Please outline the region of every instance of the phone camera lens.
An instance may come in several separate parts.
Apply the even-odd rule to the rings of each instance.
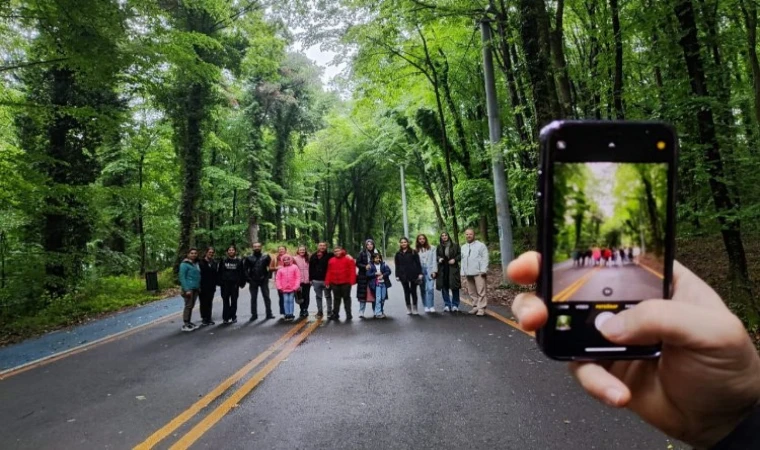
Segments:
[[[609,148],[612,149],[616,148],[616,144],[614,142],[610,142],[608,145]]]
[[[566,142],[561,140],[557,142],[557,149],[561,150],[565,150],[566,148]]]

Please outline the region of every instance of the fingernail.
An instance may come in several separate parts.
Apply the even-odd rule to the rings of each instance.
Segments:
[[[609,405],[609,406],[618,407],[622,398],[622,392],[615,388],[607,388],[604,393],[604,399],[605,403]]]
[[[600,330],[605,337],[610,338],[614,338],[619,337],[623,335],[625,331],[625,321],[623,317],[616,315],[607,320],[601,325]]]

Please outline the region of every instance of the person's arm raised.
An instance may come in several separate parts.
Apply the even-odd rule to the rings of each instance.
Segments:
[[[674,269],[674,296],[672,300],[649,300],[619,314],[604,323],[601,331],[609,341],[623,345],[640,345],[662,343],[662,355],[658,360],[593,363],[570,363],[570,370],[581,385],[590,395],[613,407],[627,407],[651,424],[673,437],[699,448],[710,448],[731,434],[752,412],[760,397],[760,358],[741,321],[731,313],[713,289],[682,265],[676,263]],[[533,331],[542,327],[548,319],[546,304],[533,293],[518,295],[513,304],[513,311],[523,329]],[[530,251],[509,264],[508,275],[513,281],[525,285],[535,283],[539,275],[540,255]],[[754,439],[760,445],[760,429],[754,431]]]

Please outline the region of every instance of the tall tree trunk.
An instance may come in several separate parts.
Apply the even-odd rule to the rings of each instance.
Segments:
[[[533,133],[537,137],[539,129],[553,120],[562,118],[561,110],[557,95],[557,91],[550,61],[550,45],[543,31],[548,20],[548,16],[544,2],[532,0],[519,0],[518,4],[521,15],[521,33],[528,75],[532,86],[533,100],[536,110],[536,126]]]
[[[204,102],[208,88],[199,82],[190,85],[186,101],[187,107],[185,111],[186,117],[180,130],[185,134],[179,139],[183,140],[178,152],[181,158],[182,190],[180,208],[180,234],[178,252],[175,264],[175,272],[178,272],[179,265],[184,258],[190,248],[195,246],[195,227],[197,206],[201,196],[201,179],[203,162],[202,153],[203,142],[202,123],[206,114],[206,106]]]
[[[760,63],[758,62],[757,45],[757,6],[754,0],[741,0],[739,3],[743,14],[747,35],[747,51],[752,77],[754,108],[755,118],[757,122],[756,126],[760,126]]]
[[[147,259],[145,230],[144,223],[144,208],[143,193],[144,175],[145,151],[141,152],[138,164],[138,185],[139,193],[137,207],[137,232],[139,237],[140,247],[139,251],[140,263],[140,275],[143,275],[146,271]]]
[[[586,4],[590,27],[589,29],[590,39],[589,64],[591,77],[590,82],[590,94],[592,101],[592,110],[595,118],[599,120],[602,118],[601,107],[601,98],[599,84],[599,64],[600,44],[598,36],[597,15],[596,17],[597,0],[592,0]]]
[[[612,94],[616,119],[623,120],[625,116],[624,112],[623,95],[623,45],[619,14],[619,7],[618,0],[610,0],[610,5],[612,16],[612,25],[614,37],[615,51],[615,62],[613,88]]]
[[[470,155],[464,126],[460,112],[454,101],[449,83],[449,66],[447,58],[443,50],[439,48],[439,53],[443,59],[444,63],[441,72],[441,86],[442,86],[446,103],[454,122],[454,126],[459,144],[459,153],[462,165],[468,178],[473,178],[473,173]]]
[[[724,182],[725,176],[711,103],[704,100],[709,98],[704,67],[700,53],[700,46],[693,4],[691,0],[677,0],[674,9],[681,31],[679,43],[682,48],[690,80],[693,95],[702,103],[696,113],[700,143],[706,146],[704,158],[709,176],[709,183],[729,261],[729,274],[733,299],[746,306],[749,320],[756,325],[760,316],[760,308],[753,294],[748,272],[746,256],[741,236],[740,222],[737,215],[736,206],[731,198],[729,188]]]
[[[564,49],[564,29],[563,25],[564,13],[564,0],[558,0],[555,18],[555,26],[550,37],[552,60],[553,58],[554,71],[557,75],[559,98],[563,116],[573,116],[573,110],[570,81]]]

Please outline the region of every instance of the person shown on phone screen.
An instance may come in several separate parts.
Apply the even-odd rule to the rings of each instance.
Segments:
[[[472,308],[469,313],[484,316],[487,305],[486,290],[486,279],[489,259],[487,247],[481,242],[476,240],[474,231],[468,228],[465,232],[466,243],[462,246],[461,253],[461,275],[466,278],[467,290],[473,302]]]
[[[644,360],[570,363],[571,372],[589,394],[610,406],[630,409],[646,421],[669,435],[699,449],[725,450],[756,449],[760,447],[760,358],[741,321],[732,313],[713,289],[682,265],[674,263],[673,300],[648,300],[617,314],[602,325],[600,331],[611,342],[622,345],[647,345],[663,343],[660,359]],[[524,330],[533,331],[543,327],[548,318],[548,311],[543,301],[534,294],[519,294],[511,308]],[[526,285],[534,284],[539,277],[540,255],[530,251],[509,264],[508,275],[513,281]]]

